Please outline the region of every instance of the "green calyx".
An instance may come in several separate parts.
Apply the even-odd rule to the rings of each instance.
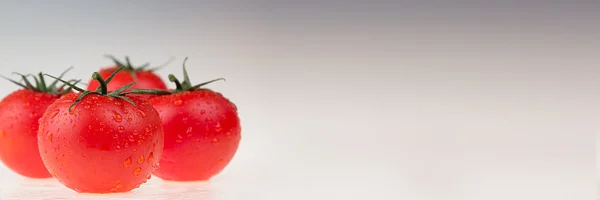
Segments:
[[[161,65],[157,67],[150,67],[150,63],[146,63],[140,66],[136,67],[132,65],[130,60],[128,56],[125,57],[125,62],[123,62],[111,55],[104,56],[112,60],[117,67],[118,68],[122,68],[122,70],[127,72],[131,75],[134,82],[137,82],[137,77],[136,72],[141,71],[151,71],[151,72],[159,69],[165,66],[170,63],[173,59],[173,58],[169,59],[168,61]]]
[[[26,89],[31,91],[47,93],[55,95],[63,95],[69,93],[73,88],[77,84],[82,80],[76,80],[72,79],[68,81],[64,81],[62,85],[58,85],[59,81],[57,80],[53,81],[50,85],[47,85],[42,72],[38,73],[37,76],[32,74],[23,74],[15,72],[12,74],[20,75],[22,83],[18,81],[13,80],[4,76],[0,76],[9,81]],[[74,67],[71,67],[61,73],[59,77],[61,78],[69,71]],[[28,77],[32,77],[35,83],[35,85],[29,81]]]
[[[99,86],[93,91],[85,90],[76,86],[68,81],[63,80],[59,77],[56,77],[46,74],[45,75],[55,79],[67,85],[71,88],[81,93],[75,101],[69,108],[69,110],[79,102],[86,96],[90,94],[95,94],[109,97],[118,98],[122,99],[134,105],[136,105],[132,100],[124,96],[126,93],[122,92],[132,87],[135,82],[130,83],[119,88],[111,92],[107,92],[107,85],[114,77],[119,71],[123,70],[123,67],[119,67],[117,70],[113,71],[111,75],[107,79],[103,79],[98,72],[94,72],[92,76],[93,79],[99,82]]]
[[[188,75],[185,64],[188,58],[185,58],[183,65],[183,82],[181,82],[172,74],[168,74],[169,81],[174,83],[176,85],[176,89],[172,91],[165,90],[149,89],[134,89],[130,92],[125,93],[140,94],[152,94],[157,95],[174,94],[183,92],[188,91],[193,91],[202,89],[201,87],[220,80],[227,81],[223,78],[220,78],[209,81],[194,85],[191,82]]]

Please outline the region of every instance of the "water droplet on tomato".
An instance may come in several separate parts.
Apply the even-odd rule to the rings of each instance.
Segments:
[[[118,126],[118,132],[122,133],[122,131],[123,133],[125,128],[122,126]]]
[[[89,105],[85,105],[84,108],[86,109],[90,109],[90,106]]]
[[[88,129],[92,129],[94,127],[92,125],[88,125]]]
[[[121,184],[120,184],[116,185],[117,190],[118,189],[120,189],[124,186]]]
[[[118,139],[119,137],[118,133],[117,135],[116,133],[114,136],[113,134],[113,139]]]
[[[206,112],[203,108],[200,112],[201,115],[205,114]]]
[[[121,122],[122,120],[122,116],[120,114],[115,111],[113,111],[113,119],[117,122]]]
[[[160,166],[159,162],[155,163],[154,163],[152,167],[155,169],[158,169]]]
[[[172,103],[175,103],[173,104],[178,106],[181,105],[183,103],[182,100],[178,99],[180,100],[177,100]]]
[[[231,137],[231,133],[229,132],[228,131],[225,135],[228,137]]]
[[[200,142],[200,139],[195,139],[196,144],[197,143]]]
[[[47,138],[52,144],[53,140],[53,134],[49,133],[48,135],[47,133]]]
[[[56,117],[58,115],[59,111],[58,109],[54,111],[50,114],[50,118],[52,119]]]
[[[139,134],[138,130],[134,129],[133,131],[133,135],[138,135]]]
[[[143,118],[147,117],[146,116],[146,113],[144,111],[137,109],[136,112]]]
[[[121,147],[118,145],[117,145],[115,150],[116,152],[120,152],[121,151]]]
[[[137,152],[137,149],[135,148],[133,149],[132,150],[133,153]]]
[[[134,171],[133,174],[135,176],[140,176],[142,172],[142,171],[141,167],[137,167]]]
[[[177,139],[176,141],[177,143],[181,143],[184,142],[180,139]]]
[[[151,131],[151,129],[149,128],[145,128],[146,133],[150,133]]]
[[[207,122],[211,122],[213,120],[209,117],[208,117],[204,120]]]
[[[211,145],[212,143],[214,145],[219,143],[219,139],[215,138],[214,137],[211,141]]]
[[[140,156],[138,159],[137,163],[140,165],[144,163],[145,159],[144,156]]]
[[[118,190],[115,188],[111,188],[111,192],[116,192]]]
[[[215,126],[215,130],[216,132],[220,132],[222,129],[222,128],[219,122],[217,122]]]
[[[126,166],[126,168],[130,166],[131,166],[132,162],[132,161],[131,157],[128,157],[124,162],[123,164],[125,168]]]
[[[179,134],[176,136],[180,139],[181,139],[183,138],[184,137]]]
[[[150,152],[150,153],[147,160],[149,161],[147,162],[152,162],[154,158],[153,153],[154,152]]]
[[[146,178],[148,180],[150,180],[152,176],[151,175],[147,175]]]
[[[29,108],[30,106],[30,102],[26,102],[24,105],[24,108]]]

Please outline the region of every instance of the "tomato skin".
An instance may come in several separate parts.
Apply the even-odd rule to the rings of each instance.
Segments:
[[[30,90],[22,89],[14,92],[5,97],[0,103],[0,160],[9,168],[20,175],[32,178],[50,178],[51,176],[43,163],[38,150],[37,134],[38,130],[38,121],[45,111],[48,106],[57,100],[60,96],[41,92],[35,92]]]
[[[194,181],[207,180],[222,171],[234,157],[241,139],[241,128],[236,106],[219,93],[205,89],[193,91],[187,91],[170,95],[157,96],[149,100],[161,116],[165,137],[164,152],[160,162],[160,168],[153,173],[158,177],[166,180],[179,181]]]
[[[153,72],[149,71],[135,71],[137,82],[130,88],[132,89],[136,88],[141,89],[167,89],[165,84],[161,78]],[[108,91],[113,91],[127,84],[134,82],[134,80],[129,71],[119,71],[112,80],[112,81],[107,84]],[[99,73],[104,79],[108,78],[118,67],[109,67],[109,68],[100,69]],[[94,91],[99,86],[98,82],[94,80],[90,80],[88,85],[87,90]]]
[[[126,192],[136,188],[147,181],[152,173],[158,166],[158,162],[163,150],[164,140],[164,135],[158,114],[147,101],[134,97],[129,97],[137,106],[120,99],[93,94],[87,95],[69,111],[69,107],[79,95],[64,95],[48,108],[40,120],[40,127],[37,136],[41,157],[49,172],[62,184],[78,192],[93,193],[103,193]]]

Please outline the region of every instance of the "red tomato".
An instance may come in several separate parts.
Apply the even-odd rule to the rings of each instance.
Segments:
[[[203,89],[194,91],[187,91],[175,94],[159,96],[151,99],[150,101],[161,117],[163,128],[165,132],[165,149],[160,163],[161,167],[154,174],[162,179],[180,181],[207,180],[224,169],[232,159],[237,150],[241,137],[241,129],[236,106],[219,93]]]
[[[106,79],[115,71],[120,68],[123,69],[117,73],[115,77],[108,83],[107,88],[108,91],[113,91],[121,87],[130,83],[135,82],[131,88],[148,89],[166,89],[166,86],[162,79],[153,72],[153,70],[158,68],[150,69],[146,69],[150,64],[146,64],[140,67],[133,67],[128,57],[125,58],[126,62],[124,63],[111,56],[107,56],[114,62],[115,62],[115,66],[105,68],[101,69],[98,73],[102,76],[102,78]],[[94,92],[99,85],[100,84],[92,79],[89,83],[87,89]]]
[[[220,172],[227,166],[234,156],[238,148],[241,137],[241,128],[236,106],[221,94],[207,89],[203,89],[199,87],[214,81],[192,86],[190,82],[184,67],[184,75],[185,81],[181,83],[172,75],[169,76],[170,80],[176,83],[177,89],[169,91],[157,91],[163,95],[154,97],[149,100],[160,115],[165,135],[165,142],[163,155],[160,162],[161,167],[153,173],[164,180],[182,181],[190,181],[207,180]]]
[[[137,70],[134,71],[137,81],[134,81],[133,76],[130,71],[120,71],[114,78],[107,86],[109,91],[113,91],[125,85],[134,82],[136,83],[131,88],[150,89],[166,89],[166,86],[162,79],[153,72],[151,71],[143,71]],[[113,73],[119,67],[110,67],[99,70],[99,74],[105,79]],[[95,81],[90,81],[88,85],[87,90],[93,91],[100,85]]]
[[[25,76],[22,75],[23,80],[26,84],[24,85],[9,79],[11,81],[25,88],[14,92],[5,97],[0,103],[0,160],[11,170],[23,176],[34,178],[50,178],[51,176],[44,165],[40,157],[37,143],[38,121],[49,105],[56,101],[63,94],[69,92],[69,90],[63,90],[63,87],[57,87],[56,82],[48,86],[45,85],[45,81],[42,82],[34,76],[36,86],[31,85]]]
[[[9,168],[21,175],[33,178],[47,178],[51,177],[42,162],[38,149],[37,141],[38,121],[48,106],[60,97],[55,95],[23,89],[12,93],[3,99],[0,103],[0,160]]]
[[[79,192],[98,193],[126,192],[136,188],[147,181],[152,173],[158,166],[159,159],[163,151],[164,137],[160,119],[158,114],[149,102],[143,99],[118,93],[107,93],[105,87],[101,92],[84,95],[78,102],[77,100],[81,94],[66,95],[50,105],[40,121],[40,125],[37,137],[42,160],[50,173],[60,182],[69,188]],[[94,78],[98,79],[99,75],[95,74]]]

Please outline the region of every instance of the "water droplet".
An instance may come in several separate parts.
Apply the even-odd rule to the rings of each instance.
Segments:
[[[131,166],[132,162],[132,161],[131,157],[129,157],[124,161],[123,165],[124,163],[124,167],[126,167],[126,168],[130,166]]]
[[[129,138],[128,138],[130,142],[134,142],[135,140],[132,135],[129,135]]]
[[[155,163],[154,163],[152,167],[155,169],[159,168],[160,166],[159,162]]]
[[[32,118],[36,118],[37,117],[37,113],[31,113],[30,116]]]
[[[228,137],[231,137],[231,133],[229,132],[228,131],[225,135]]]
[[[100,128],[99,131],[104,131],[104,128]]]
[[[115,111],[113,111],[113,119],[117,122],[121,122],[122,120],[122,116],[120,114]]]
[[[92,125],[88,125],[88,129],[93,129],[93,126]]]
[[[176,105],[178,106],[181,105],[183,103],[182,100],[177,100],[173,102],[175,106]]]
[[[116,133],[113,137],[113,139],[118,139],[119,137],[118,133],[117,135]]]
[[[118,132],[122,133],[122,131],[123,133],[125,128],[122,126],[118,126]]]
[[[120,184],[116,185],[117,190],[118,189],[120,189],[124,186],[121,184]]]
[[[211,122],[213,120],[209,117],[208,117],[204,120],[207,122]]]
[[[138,159],[137,163],[140,165],[144,163],[145,159],[144,156],[140,156]]]
[[[116,152],[120,152],[121,151],[121,147],[118,145],[117,145],[115,150]]]
[[[217,122],[215,126],[215,130],[216,132],[220,132],[222,129],[222,128],[219,122]]]
[[[138,130],[133,129],[135,130],[133,130],[133,135],[138,135],[139,134]]]
[[[145,128],[146,133],[150,133],[151,131],[151,129],[149,128]]]
[[[179,134],[176,136],[180,139],[181,139],[183,138],[184,137]]]
[[[214,144],[212,145],[217,144],[219,143],[219,140],[216,138],[214,138],[211,140],[211,144]]]
[[[122,103],[118,101],[114,101],[114,104],[118,106],[122,105]]]
[[[90,106],[89,105],[85,105],[84,108],[86,109],[90,109]]]
[[[135,152],[133,153],[137,152],[137,150],[135,147],[133,150],[132,148],[132,152]]]
[[[197,143],[200,142],[200,139],[195,139],[196,144]]]
[[[116,192],[118,190],[115,188],[111,188],[111,192]]]
[[[47,139],[51,142],[53,142],[53,136],[50,132],[48,135],[47,133]]]
[[[150,153],[147,160],[149,161],[147,162],[152,162],[154,158],[153,153],[154,152],[150,152]]]
[[[200,112],[201,115],[205,114],[206,112],[203,108]]]
[[[58,109],[54,111],[50,114],[50,118],[52,119],[56,117],[58,115],[59,111]]]
[[[30,102],[26,102],[24,105],[24,108],[29,108],[30,106]]]
[[[146,113],[143,111],[138,109],[138,110],[135,111],[143,118],[147,117],[146,116]]]
[[[35,101],[39,101],[40,100],[40,96],[35,95],[37,96],[34,97]]]
[[[140,176],[142,172],[142,171],[141,167],[139,167],[135,169],[133,173],[134,176]]]
[[[151,175],[147,175],[146,178],[148,180],[150,180],[152,176]]]
[[[180,139],[177,139],[176,141],[177,143],[181,143],[184,142]]]

